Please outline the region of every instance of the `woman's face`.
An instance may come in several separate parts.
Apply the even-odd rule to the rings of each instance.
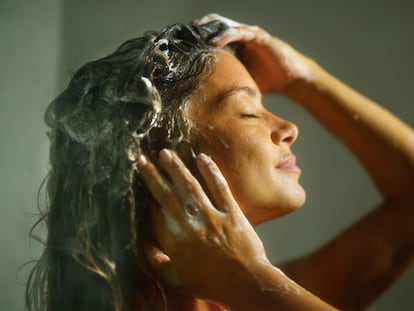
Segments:
[[[296,126],[272,114],[263,107],[261,94],[257,85],[241,62],[234,56],[224,51],[218,51],[218,59],[213,72],[200,92],[192,97],[188,106],[188,116],[197,130],[197,152],[203,152],[211,156],[218,165],[228,182],[233,194],[241,209],[252,224],[256,225],[267,220],[280,216],[298,208],[304,203],[305,195],[303,188],[299,185],[298,180],[301,172],[295,163],[295,158],[290,149],[298,134]]]

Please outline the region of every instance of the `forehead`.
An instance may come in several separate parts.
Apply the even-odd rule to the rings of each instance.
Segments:
[[[191,101],[192,102],[191,106],[197,106],[197,110],[213,109],[225,96],[233,93],[236,90],[244,90],[255,93],[260,94],[260,90],[251,76],[245,67],[235,56],[228,52],[220,49],[217,54],[218,58],[215,64],[212,72],[198,92]]]
[[[250,74],[245,67],[235,56],[228,52],[223,50],[219,50],[218,54],[217,52],[218,60],[212,74],[206,82],[206,86],[211,93],[220,93],[226,92],[230,89],[239,86],[247,86],[253,88],[257,87],[255,82],[252,78]]]

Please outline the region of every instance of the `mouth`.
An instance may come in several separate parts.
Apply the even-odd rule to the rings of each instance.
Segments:
[[[301,169],[296,165],[296,156],[292,155],[288,155],[290,156],[285,157],[282,161],[276,168],[279,169],[297,173],[301,173]]]

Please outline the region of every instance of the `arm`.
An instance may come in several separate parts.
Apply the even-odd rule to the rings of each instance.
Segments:
[[[189,172],[177,156],[167,149],[160,152],[160,164],[170,178],[165,178],[145,157],[141,157],[138,167],[143,177],[159,206],[154,206],[151,210],[154,226],[155,244],[148,247],[147,256],[152,267],[162,282],[180,292],[216,302],[237,311],[264,310],[315,310],[322,311],[335,309],[327,304],[292,281],[278,269],[269,263],[260,240],[252,227],[239,208],[232,195],[224,178],[215,164],[209,157],[202,155],[197,156],[197,165],[215,203],[214,207],[198,182]]]
[[[285,271],[304,286],[333,304],[349,309],[359,309],[365,307],[394,282],[413,263],[414,253],[414,228],[410,222],[414,215],[414,198],[411,193],[414,183],[414,133],[411,129],[387,111],[336,79],[317,64],[277,38],[272,37],[260,28],[247,26],[214,15],[203,18],[198,22],[205,28],[212,22],[225,24],[222,31],[215,36],[212,44],[220,47],[237,42],[241,46],[238,50],[238,55],[250,72],[264,93],[279,92],[293,99],[305,108],[324,126],[349,147],[367,170],[373,181],[384,197],[381,206],[323,248],[307,257],[285,265]]]
[[[383,203],[370,214],[347,230],[324,247],[310,256],[286,265],[286,269],[299,278],[304,285],[315,289],[315,292],[337,306],[342,306],[347,309],[363,309],[381,294],[409,268],[414,259],[414,230],[411,220],[414,216],[414,201],[411,193],[414,182],[414,136],[411,129],[387,111],[334,78],[318,66],[311,63],[315,76],[313,81],[296,81],[283,90],[285,94],[299,102],[325,126],[350,148],[367,170],[383,197]],[[317,277],[317,272],[330,278]]]
[[[383,202],[377,209],[311,256],[290,264],[290,268],[295,275],[304,275],[303,283],[309,286],[319,288],[315,291],[333,303],[352,309],[362,309],[378,297],[411,266],[414,256],[414,230],[411,220],[414,216],[414,198],[411,192],[414,184],[414,133],[408,126],[384,109],[334,78],[312,61],[308,61],[313,76],[312,80],[299,79],[289,84],[283,89],[283,93],[298,102],[344,143],[356,156],[365,168],[383,197]],[[316,275],[306,273],[310,265],[316,271],[321,271],[324,266],[324,275],[329,275],[330,283],[317,281]]]

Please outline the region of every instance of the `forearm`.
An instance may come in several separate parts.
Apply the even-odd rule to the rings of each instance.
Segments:
[[[248,282],[244,284],[239,283],[241,292],[236,295],[234,300],[227,303],[231,310],[238,311],[264,310],[309,311],[331,311],[336,309],[321,300],[291,280],[278,269],[269,265],[265,265],[255,272],[253,276],[254,281],[252,283]],[[233,289],[237,292],[239,290]]]
[[[283,91],[284,94],[298,102],[314,116],[323,125],[347,145],[363,164],[385,198],[389,200],[400,200],[411,195],[412,186],[414,182],[414,134],[412,129],[386,110],[336,79],[312,61],[308,60],[312,75],[306,79],[298,79],[289,84]]]

